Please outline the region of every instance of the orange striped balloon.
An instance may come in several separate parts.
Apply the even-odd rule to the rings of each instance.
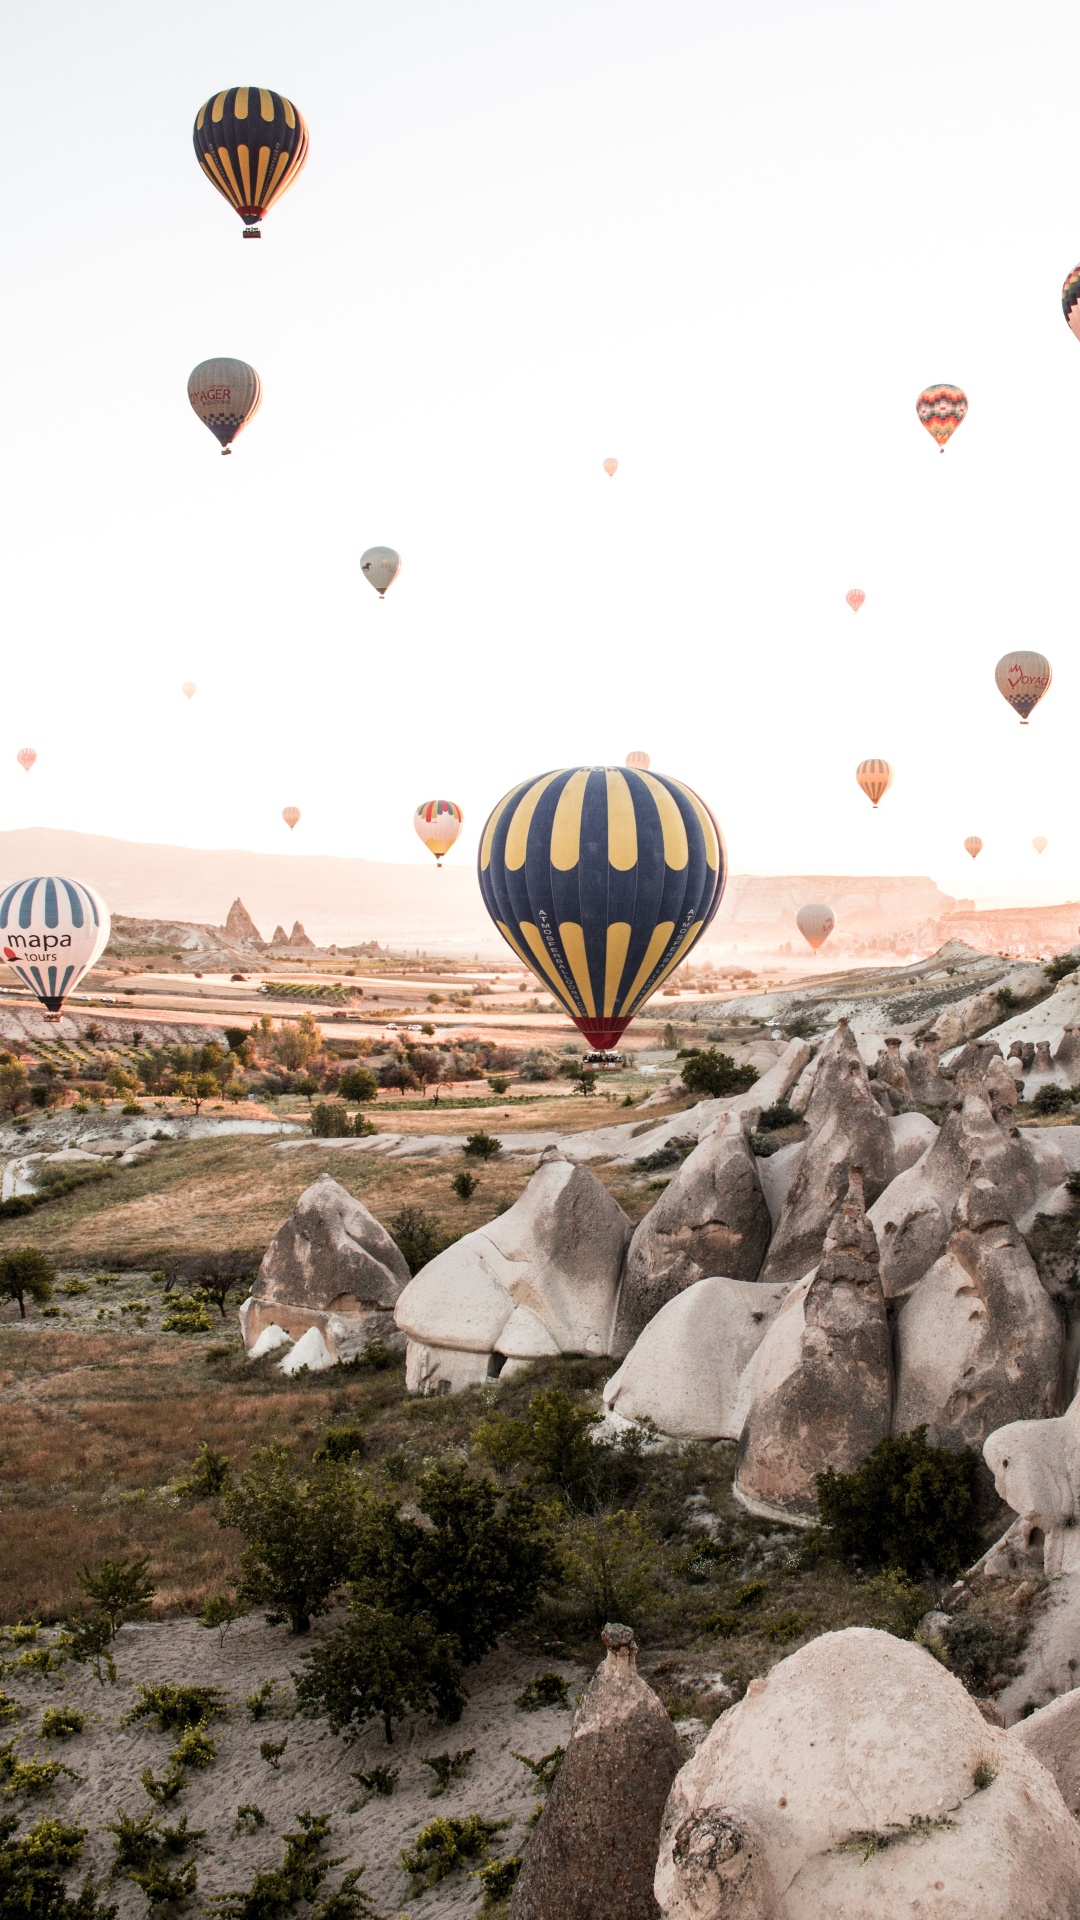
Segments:
[[[856,771],[856,778],[860,787],[871,801],[875,811],[880,800],[892,784],[893,772],[889,763],[885,759],[871,758],[860,763]]]
[[[965,849],[973,860],[976,858],[983,848],[983,842],[981,838],[973,835],[966,838],[963,843]]]
[[[290,830],[293,830],[301,817],[300,809],[294,806],[287,806],[282,811],[282,817]]]
[[[244,238],[261,237],[258,223],[296,180],[308,157],[308,131],[302,115],[290,100],[270,89],[246,86],[225,89],[205,102],[196,117],[193,133],[195,154],[208,179],[244,221]]]
[[[854,613],[858,613],[865,601],[866,596],[863,590],[859,588],[852,588],[847,593],[845,597],[847,603]]]
[[[948,384],[940,384],[925,389],[919,396],[916,403],[918,417],[926,429],[937,442],[942,453],[949,439],[966,416],[969,404],[966,394],[958,387]]]

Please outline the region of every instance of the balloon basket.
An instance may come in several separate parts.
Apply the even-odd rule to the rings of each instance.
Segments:
[[[230,457],[232,450],[229,446],[222,449],[222,457]]]
[[[243,229],[243,239],[261,239],[261,230],[257,227],[251,227]]]
[[[46,1023],[59,1024],[62,1017],[59,1012],[44,1012],[43,1019]]]

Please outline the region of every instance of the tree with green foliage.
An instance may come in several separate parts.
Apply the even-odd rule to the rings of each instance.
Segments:
[[[498,1157],[502,1152],[502,1141],[495,1136],[488,1134],[484,1129],[479,1129],[467,1136],[462,1151],[467,1157],[486,1160]]]
[[[253,1451],[247,1470],[221,1497],[220,1524],[237,1528],[246,1540],[241,1559],[240,1598],[269,1608],[272,1624],[287,1618],[293,1634],[307,1633],[313,1616],[326,1612],[349,1573],[357,1535],[359,1494],[356,1478],[346,1464],[323,1458],[301,1468],[283,1444],[275,1442]]]
[[[0,1254],[0,1295],[15,1299],[19,1306],[20,1318],[25,1318],[25,1300],[27,1296],[39,1304],[47,1302],[52,1296],[56,1279],[56,1269],[52,1260],[37,1248],[25,1247],[11,1249]]]
[[[378,1083],[371,1069],[362,1065],[356,1065],[351,1067],[339,1077],[337,1088],[339,1095],[344,1099],[361,1103],[374,1100],[377,1095]]]
[[[406,1205],[399,1209],[387,1222],[388,1229],[407,1263],[410,1273],[414,1275],[450,1243],[449,1238],[443,1234],[436,1216],[415,1205]]]
[[[28,1073],[24,1065],[9,1054],[0,1061],[0,1110],[16,1115],[28,1102],[29,1096]]]
[[[87,1832],[84,1827],[46,1818],[17,1838],[18,1818],[12,1814],[0,1815],[0,1912],[6,1920],[116,1920],[117,1906],[101,1902],[92,1877],[87,1877],[77,1893],[69,1893],[64,1879],[70,1869],[79,1860]]]
[[[978,1457],[970,1448],[954,1452],[930,1446],[925,1425],[878,1443],[862,1466],[842,1475],[831,1469],[817,1478],[817,1501],[826,1543],[844,1560],[871,1571],[896,1567],[913,1580],[953,1575],[972,1562],[978,1553],[977,1504]]]
[[[372,1718],[381,1719],[387,1743],[393,1742],[393,1723],[412,1711],[430,1712],[446,1722],[458,1719],[466,1699],[460,1683],[456,1642],[437,1632],[429,1618],[422,1614],[407,1618],[367,1601],[353,1600],[347,1621],[332,1633],[318,1650],[306,1657],[307,1670],[297,1682],[297,1701],[303,1710],[325,1714],[332,1731],[357,1735]]]
[[[597,1450],[593,1435],[602,1417],[575,1402],[564,1389],[552,1387],[534,1392],[524,1415],[516,1417],[497,1407],[481,1419],[473,1433],[473,1448],[502,1471],[524,1466],[535,1483],[556,1486],[571,1504],[583,1504],[596,1476]]]
[[[538,1083],[554,1080],[559,1072],[559,1059],[551,1050],[542,1048],[528,1048],[522,1055],[519,1068],[519,1078],[525,1083]]]
[[[722,1097],[748,1090],[758,1079],[757,1071],[751,1065],[737,1065],[730,1056],[712,1047],[704,1050],[692,1049],[685,1055],[681,1069],[682,1082],[688,1091],[709,1098]]]
[[[155,1582],[148,1574],[149,1559],[145,1556],[134,1560],[112,1560],[104,1557],[94,1569],[84,1565],[77,1573],[79,1585],[97,1612],[109,1621],[113,1637],[126,1620],[146,1617],[157,1591]]]

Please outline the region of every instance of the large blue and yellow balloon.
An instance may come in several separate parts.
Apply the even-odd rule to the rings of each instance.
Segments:
[[[697,942],[719,908],[728,871],[723,836],[708,806],[686,785],[667,776],[621,767],[581,767],[553,771],[518,784],[495,806],[482,833],[478,863],[480,887],[487,911],[518,959],[542,978],[593,1048],[613,1048],[637,1011]]]

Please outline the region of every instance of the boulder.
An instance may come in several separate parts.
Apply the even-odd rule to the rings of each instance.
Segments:
[[[267,1324],[277,1323],[296,1340],[310,1327],[317,1327],[337,1355],[341,1339],[359,1351],[368,1340],[401,1345],[394,1328],[393,1309],[410,1276],[406,1261],[391,1236],[370,1211],[327,1173],[301,1195],[293,1211],[267,1249],[242,1317],[245,1342],[249,1348]]]
[[[636,1670],[636,1645],[631,1628],[608,1624],[602,1636],[607,1653],[577,1708],[563,1761],[525,1854],[510,1903],[510,1920],[660,1920],[653,1883],[662,1816],[682,1756],[668,1712]]]
[[[1001,1499],[1019,1517],[980,1563],[985,1572],[994,1576],[1033,1568],[1048,1575],[1080,1574],[1080,1398],[1077,1394],[1059,1418],[1015,1420],[988,1433],[982,1451]]]
[[[757,1173],[773,1227],[782,1213],[793,1183],[805,1154],[805,1141],[794,1141],[771,1154],[757,1160]]]
[[[279,1371],[288,1375],[293,1375],[305,1369],[312,1372],[325,1370],[337,1364],[336,1358],[330,1351],[318,1326],[311,1325],[279,1363]]]
[[[1080,1689],[1074,1689],[1016,1723],[1011,1729],[1012,1737],[1021,1742],[1053,1777],[1068,1809],[1074,1818],[1080,1818]]]
[[[1080,1916],[1080,1835],[1050,1774],[1021,1740],[986,1722],[959,1682],[920,1647],[871,1629],[853,1628],[820,1636],[751,1683],[743,1700],[723,1715],[676,1777],[665,1812],[654,1888],[665,1920],[900,1920],[901,1914],[951,1920],[1073,1920]]]
[[[904,1304],[897,1322],[897,1379],[892,1431],[901,1434],[925,1423],[934,1446],[980,1448],[992,1430],[1017,1417],[1052,1415],[1060,1406],[1063,1336],[1061,1323],[1045,1291],[1000,1190],[976,1163],[954,1209],[949,1245]]]
[[[874,1201],[895,1177],[896,1166],[889,1120],[875,1100],[853,1035],[843,1019],[821,1053],[806,1117],[809,1130],[805,1151],[789,1192],[760,1275],[762,1280],[793,1285],[820,1259],[829,1226],[846,1189],[848,1167],[859,1166],[868,1200]]]
[[[916,1038],[904,1057],[904,1064],[908,1077],[912,1100],[920,1105],[943,1106],[953,1097],[954,1089],[951,1081],[944,1073],[941,1066],[942,1041],[936,1032],[926,1032]]]
[[[892,1141],[896,1169],[898,1174],[917,1164],[938,1138],[939,1129],[929,1117],[919,1112],[907,1112],[894,1117],[889,1128]]]
[[[681,1439],[739,1439],[736,1411],[741,1375],[773,1321],[788,1290],[784,1287],[710,1276],[697,1281],[675,1296],[651,1319],[604,1390],[605,1403],[623,1420],[651,1420],[663,1434]]]
[[[880,1281],[876,1238],[866,1218],[860,1170],[852,1166],[845,1196],[832,1222],[819,1268],[789,1294],[743,1373],[739,1400],[746,1411],[737,1453],[735,1492],[753,1511],[809,1520],[816,1512],[816,1476],[829,1468],[850,1472],[888,1434],[892,1391],[890,1335]]]
[[[278,1351],[283,1347],[289,1347],[293,1345],[291,1338],[280,1325],[272,1322],[265,1326],[247,1350],[247,1359],[256,1360]]]
[[[631,1227],[624,1213],[590,1169],[555,1156],[542,1162],[518,1201],[508,1211],[443,1251],[408,1283],[396,1305],[396,1322],[409,1341],[406,1376],[413,1391],[451,1391],[498,1370],[498,1360],[487,1366],[491,1354],[519,1359],[545,1352],[612,1353],[620,1284]],[[436,1353],[441,1348],[454,1357],[443,1361]],[[480,1356],[466,1363],[462,1355]]]
[[[735,1280],[755,1281],[769,1242],[770,1218],[757,1171],[757,1163],[738,1116],[732,1116],[703,1138],[683,1163],[660,1198],[635,1229],[628,1252],[620,1299],[614,1351],[627,1352],[652,1317],[681,1291],[704,1277],[721,1274]]]

